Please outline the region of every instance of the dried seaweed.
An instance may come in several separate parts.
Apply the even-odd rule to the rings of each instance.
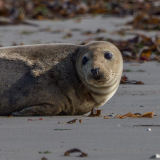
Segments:
[[[93,15],[99,14],[108,15],[115,15],[119,16],[130,15],[134,15],[140,12],[141,10],[141,14],[138,14],[135,18],[135,20],[131,23],[137,24],[137,21],[148,22],[152,23],[157,24],[157,20],[152,16],[156,15],[160,15],[159,9],[159,5],[154,5],[155,0],[138,1],[130,0],[124,0],[126,1],[120,0],[113,1],[111,0],[103,0],[99,1],[91,0],[84,0],[86,1],[76,0],[77,1],[72,0],[68,1],[64,0],[58,1],[54,0],[50,1],[38,0],[28,1],[22,0],[15,3],[14,0],[7,1],[1,0],[0,16],[6,17],[10,17],[13,23],[13,21],[20,21],[25,19],[26,18],[39,19],[37,20],[48,19],[60,19],[77,17],[77,16],[90,14]],[[149,28],[150,26],[141,25],[145,27],[142,28]],[[158,24],[157,26],[153,26],[158,29]],[[150,16],[146,17],[146,15],[147,14]],[[150,19],[152,20],[147,20]]]
[[[36,121],[43,120],[43,118],[38,118],[40,119],[28,119],[28,121]]]
[[[71,38],[72,37],[72,33],[68,33],[62,37],[64,38],[62,39]]]
[[[72,153],[78,152],[82,153],[78,156],[81,157],[87,157],[89,155],[85,153],[80,150],[81,149],[73,148],[75,149],[71,149],[65,152],[64,155],[64,156],[68,156]]]
[[[109,117],[108,116],[104,116],[104,119],[109,119]]]
[[[121,81],[120,84],[133,84],[144,85],[144,83],[140,81],[133,80],[129,80],[128,77],[126,77],[125,75],[121,77]]]
[[[160,127],[160,125],[132,125],[135,127]]]
[[[82,123],[82,119],[76,119],[78,118],[72,120],[65,122],[67,121],[63,122],[58,122],[58,124],[67,124],[65,123],[69,124],[72,124],[77,122],[75,121],[79,121],[79,123]]]
[[[102,110],[97,109],[93,108],[92,109],[89,115],[87,116],[92,117],[101,116],[102,114]]]
[[[60,131],[70,130],[72,129],[70,129],[55,129],[53,130]]]
[[[41,151],[38,153],[43,154],[49,154],[53,152],[49,151],[41,152]]]
[[[136,114],[138,113],[132,114],[133,113],[128,113],[124,115],[118,115],[118,114],[113,118],[118,118],[122,119],[130,117],[131,118],[153,118],[154,111],[150,112],[147,112],[143,114],[138,114],[140,113]]]
[[[134,20],[128,23],[126,23],[132,25],[134,29],[138,29],[149,30],[159,30],[160,28],[160,19],[156,17],[153,15],[151,15],[146,12],[141,12],[136,15],[138,16],[135,16]]]

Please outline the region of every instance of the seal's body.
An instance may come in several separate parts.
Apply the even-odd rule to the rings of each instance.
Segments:
[[[118,88],[123,68],[123,64],[121,54],[117,48],[113,44],[106,42],[93,42],[83,46],[70,44],[46,44],[26,46],[6,47],[0,49],[0,115],[9,115],[11,114],[17,116],[41,116],[64,115],[78,115],[87,113],[93,108],[99,107],[112,97]]]

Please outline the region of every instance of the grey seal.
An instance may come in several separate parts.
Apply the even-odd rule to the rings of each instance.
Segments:
[[[101,42],[96,41],[83,45],[79,45],[63,43],[44,44],[34,45],[29,45],[10,47],[4,47],[0,48],[0,115],[3,116],[11,115],[18,116],[43,116],[66,115],[81,115],[89,112],[93,108],[97,108],[105,104],[115,93],[119,85],[123,68],[123,62],[121,54],[117,47],[108,42],[101,41]]]

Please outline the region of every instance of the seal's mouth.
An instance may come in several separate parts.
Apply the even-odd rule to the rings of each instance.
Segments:
[[[96,70],[92,70],[91,73],[87,74],[87,76],[85,78],[86,82],[89,84],[96,86],[106,86],[110,85],[110,83],[114,82],[112,81],[117,81],[119,79],[120,75],[115,73],[109,72],[111,73],[105,74],[104,73],[99,71],[100,70],[94,71]]]
[[[102,74],[96,75],[88,74],[85,79],[87,80],[85,81],[89,84],[96,85],[101,85],[106,84],[106,79]]]

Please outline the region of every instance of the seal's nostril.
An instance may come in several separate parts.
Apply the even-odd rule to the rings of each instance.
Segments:
[[[93,74],[94,75],[95,74],[95,70],[93,69],[91,69],[91,71]]]
[[[94,76],[98,76],[100,68],[93,68],[95,69],[91,69],[91,73],[92,72]]]

